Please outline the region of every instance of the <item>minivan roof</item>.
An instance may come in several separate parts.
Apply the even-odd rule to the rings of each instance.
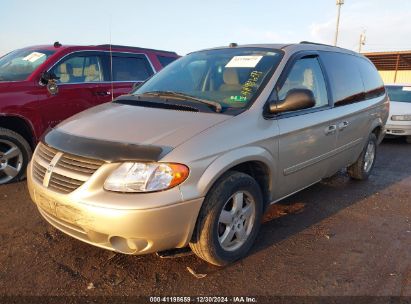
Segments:
[[[362,55],[350,50],[342,48],[329,45],[311,42],[303,41],[299,43],[289,44],[284,43],[270,44],[254,44],[236,45],[235,47],[225,46],[206,49],[205,50],[219,49],[232,48],[236,48],[245,47],[275,49],[280,49],[286,52],[294,52],[306,50],[316,50],[331,51],[350,54],[363,57]]]

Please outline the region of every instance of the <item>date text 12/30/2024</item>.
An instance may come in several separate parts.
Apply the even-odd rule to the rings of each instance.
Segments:
[[[177,296],[170,296],[158,297],[154,296],[149,298],[150,303],[256,303],[258,302],[255,297],[241,296],[226,297],[224,296],[198,296],[194,297],[182,296],[181,297]]]

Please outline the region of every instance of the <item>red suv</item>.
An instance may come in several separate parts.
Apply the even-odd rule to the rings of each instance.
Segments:
[[[16,50],[0,58],[0,185],[18,180],[24,175],[25,169],[34,147],[44,131],[76,113],[96,105],[107,102],[120,95],[128,93],[134,85],[142,82],[171,62],[179,57],[174,52],[115,45],[81,46],[63,46],[57,42],[53,45],[37,46]]]

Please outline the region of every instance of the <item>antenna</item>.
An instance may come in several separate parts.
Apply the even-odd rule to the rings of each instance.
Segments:
[[[111,91],[111,96],[112,102],[114,99],[114,93],[113,76],[113,66],[112,49],[112,34],[111,29],[112,19],[112,15],[110,15],[109,30],[109,45],[110,63],[110,73]]]

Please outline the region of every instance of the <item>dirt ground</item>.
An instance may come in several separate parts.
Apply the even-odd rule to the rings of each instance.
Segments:
[[[90,295],[152,296],[167,295],[257,296],[261,295],[326,296],[411,296],[411,147],[402,140],[385,140],[380,147],[377,163],[369,180],[365,182],[352,181],[343,173],[309,188],[279,203],[269,210],[256,243],[248,257],[226,268],[219,268],[208,265],[192,255],[169,259],[161,259],[155,254],[144,256],[130,256],[114,253],[85,244],[59,232],[43,220],[28,196],[25,182],[0,187],[0,295]],[[195,274],[206,276],[200,279],[188,271],[189,266]]]

